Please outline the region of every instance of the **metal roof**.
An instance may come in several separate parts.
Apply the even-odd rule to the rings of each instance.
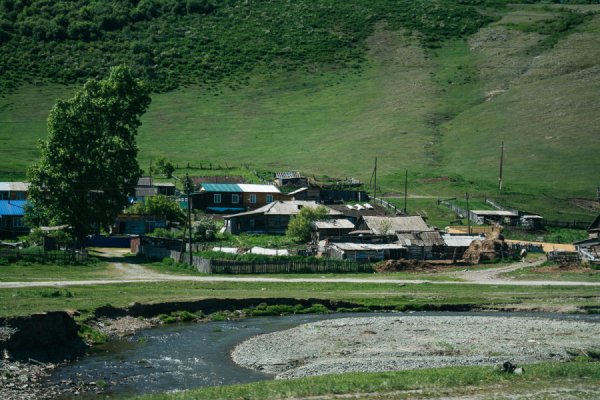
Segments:
[[[9,187],[7,183],[8,182],[0,182],[0,191],[9,191]]]
[[[280,193],[280,192],[275,186],[271,185],[248,184],[238,184],[242,191],[246,193]]]
[[[143,176],[139,178],[139,179],[136,186],[152,186],[152,177],[150,176]]]
[[[485,240],[485,234],[477,234],[473,235],[465,234],[442,234],[441,236],[446,246],[453,247],[469,247],[473,240]]]
[[[29,182],[7,182],[10,191],[28,191],[30,184]]]
[[[175,187],[175,184],[171,183],[166,183],[168,182],[162,183],[158,183],[158,182],[153,184],[154,187]]]
[[[353,229],[355,224],[346,219],[338,219],[336,220],[322,220],[312,221],[311,225],[313,225],[318,229]]]
[[[156,195],[156,189],[152,187],[141,187],[137,186],[135,189],[135,197],[151,197]]]
[[[397,231],[410,231],[414,232],[419,231],[431,231],[432,229],[428,227],[424,220],[419,216],[382,217],[376,216],[364,216],[362,217],[369,228],[376,234],[380,234],[393,233]],[[381,226],[389,225],[387,232],[381,232]]]
[[[294,195],[304,191],[307,191],[308,189],[308,187],[305,187],[298,189],[292,192],[289,192],[288,195]]]
[[[275,177],[278,178],[290,179],[295,178],[301,178],[301,176],[299,172],[275,172]]]
[[[306,207],[317,208],[320,204],[316,202],[312,201],[292,200],[294,201],[281,201],[279,200],[259,208],[255,210],[233,215],[223,217],[226,219],[242,216],[251,215],[260,215],[264,214],[271,215],[294,215],[298,213],[302,207]],[[337,211],[329,208],[329,215],[342,215]]]
[[[202,183],[200,184],[202,187],[202,191],[213,192],[243,192],[239,184],[224,184],[206,183]]]
[[[24,215],[23,207],[27,201],[25,200],[0,200],[0,216],[20,216]]]
[[[511,211],[506,211],[492,210],[494,211],[486,210],[471,210],[471,212],[477,215],[486,216],[506,216],[515,217],[519,215]]]
[[[379,251],[383,250],[398,249],[405,249],[405,247],[400,244],[374,244],[352,243],[331,243],[330,245],[338,248],[345,251],[356,251],[375,250]]]
[[[401,233],[397,234],[398,242],[399,243],[405,246],[442,246],[446,244],[438,231],[430,231],[428,232]]]

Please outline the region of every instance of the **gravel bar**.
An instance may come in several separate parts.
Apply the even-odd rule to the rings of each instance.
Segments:
[[[276,375],[274,379],[287,379],[318,375],[352,372],[375,372],[447,367],[452,366],[488,366],[510,361],[517,364],[527,364],[548,361],[564,361],[573,355],[590,350],[600,350],[600,324],[587,322],[536,318],[513,317],[509,318],[469,316],[402,316],[395,317],[370,317],[329,320],[305,324],[292,329],[256,336],[238,344],[231,354],[233,361],[244,367]]]

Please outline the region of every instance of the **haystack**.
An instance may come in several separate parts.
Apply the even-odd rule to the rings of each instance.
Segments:
[[[472,241],[469,247],[465,252],[463,256],[464,261],[474,264],[478,264],[483,261],[489,260],[493,260],[496,258],[504,258],[509,256],[510,252],[508,246],[504,241],[504,236],[495,232],[487,235],[485,240],[476,240]]]

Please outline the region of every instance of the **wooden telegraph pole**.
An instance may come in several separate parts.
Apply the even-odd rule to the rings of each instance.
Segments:
[[[500,165],[499,182],[499,189],[502,189],[502,177],[503,159],[503,142],[502,140],[501,149],[501,154]]]
[[[191,215],[190,194],[191,182],[187,172],[186,174],[186,182],[187,204],[187,211],[188,209],[187,222],[188,222],[190,227],[189,232],[189,239],[190,253],[189,264],[191,267],[193,263],[192,260],[192,254],[193,256],[192,247],[192,230]]]
[[[466,200],[467,214],[468,230],[468,234],[471,234],[470,225],[470,218],[469,201],[469,197],[467,192],[466,195]]]
[[[407,171],[406,169],[405,178],[405,188],[404,209],[403,211],[406,216],[407,212]]]
[[[377,162],[377,156],[375,159],[374,176],[374,182],[373,195],[374,201],[376,196],[376,191],[377,185],[376,180]]]

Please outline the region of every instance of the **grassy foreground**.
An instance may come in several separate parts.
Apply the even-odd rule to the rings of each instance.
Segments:
[[[525,373],[521,375],[511,375],[495,370],[491,367],[458,367],[422,370],[374,373],[354,373],[318,376],[291,380],[265,381],[241,385],[232,385],[197,389],[181,393],[129,397],[133,399],[163,400],[196,399],[261,399],[298,398],[317,396],[321,399],[329,399],[347,393],[365,395],[357,398],[392,398],[396,399],[429,398],[451,395],[457,396],[470,395],[481,395],[485,398],[503,398],[495,396],[518,392],[523,389],[527,392],[544,391],[546,396],[550,396],[554,390],[561,391],[581,386],[588,390],[597,390],[600,384],[600,363],[580,362],[568,363],[543,363],[525,366]],[[557,385],[557,381],[563,382]]]
[[[75,309],[91,313],[95,308],[109,303],[116,307],[124,307],[133,302],[145,304],[163,302],[195,301],[200,299],[289,298],[313,298],[353,302],[366,306],[388,306],[419,310],[430,306],[451,305],[469,305],[485,309],[561,309],[574,310],[580,307],[596,307],[597,286],[538,286],[534,287],[505,285],[491,286],[464,284],[409,283],[399,285],[395,283],[346,283],[322,282],[210,282],[170,281],[166,282],[149,282],[77,286],[69,286],[61,289],[50,285],[52,289],[38,287],[6,289],[0,290],[0,316],[27,315],[36,312],[54,310]],[[59,291],[59,295],[48,295],[49,291]]]

